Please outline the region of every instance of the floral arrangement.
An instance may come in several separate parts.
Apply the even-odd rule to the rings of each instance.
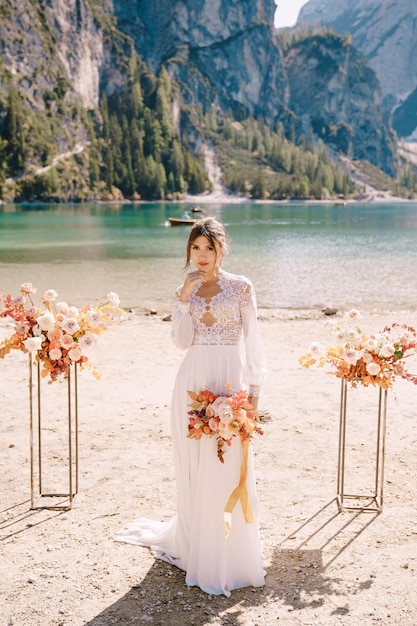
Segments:
[[[394,323],[375,334],[364,333],[358,325],[358,319],[362,317],[359,311],[353,309],[346,314],[347,323],[345,327],[335,326],[333,330],[335,342],[332,346],[325,348],[318,342],[313,342],[308,353],[300,357],[299,362],[302,366],[308,368],[314,365],[321,367],[328,365],[332,368],[330,373],[347,380],[355,387],[359,384],[366,386],[372,385],[387,389],[391,387],[397,376],[417,384],[417,376],[409,373],[403,360],[417,353],[417,332],[413,327],[403,324]]]
[[[0,358],[3,358],[14,349],[34,354],[35,362],[42,363],[41,377],[50,377],[50,383],[68,375],[71,364],[76,363],[82,368],[86,366],[91,367],[96,378],[100,378],[100,374],[89,362],[89,352],[96,342],[96,336],[106,331],[109,325],[117,320],[123,312],[119,307],[120,300],[114,292],[107,293],[107,301],[94,307],[88,305],[80,309],[63,302],[55,303],[58,295],[55,290],[49,289],[42,296],[40,306],[35,306],[31,296],[37,291],[30,283],[23,283],[20,288],[21,295],[14,297],[0,291],[0,318],[10,319],[10,325],[14,333],[0,344]]]
[[[242,442],[250,440],[254,433],[262,435],[263,431],[257,424],[250,412],[252,407],[248,400],[248,392],[243,390],[234,392],[230,389],[230,385],[226,385],[226,395],[217,395],[206,389],[197,393],[193,391],[187,391],[192,401],[189,406],[193,409],[189,411],[188,438],[199,439],[204,435],[217,438],[217,455],[220,461],[224,464],[224,444],[231,446],[232,437],[239,436]]]

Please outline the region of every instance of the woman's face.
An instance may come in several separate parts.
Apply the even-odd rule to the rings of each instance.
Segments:
[[[197,269],[209,275],[214,273],[218,268],[219,263],[217,262],[220,257],[216,249],[207,238],[201,235],[194,240],[191,245],[190,252],[191,260]]]

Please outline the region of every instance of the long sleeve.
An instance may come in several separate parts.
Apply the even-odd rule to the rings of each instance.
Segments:
[[[171,338],[176,346],[181,349],[188,349],[193,341],[194,333],[194,325],[189,309],[190,307],[189,302],[181,302],[178,300],[172,315]]]
[[[258,395],[259,389],[265,378],[268,372],[258,323],[256,299],[252,285],[249,283],[248,287],[250,291],[250,299],[244,303],[241,309],[244,349],[244,363],[242,375],[243,381],[253,393],[253,395]]]

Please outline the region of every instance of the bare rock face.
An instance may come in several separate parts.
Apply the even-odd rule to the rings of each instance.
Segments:
[[[341,33],[351,33],[353,43],[365,56],[376,73],[381,85],[384,106],[394,112],[394,127],[401,136],[411,135],[417,124],[417,117],[415,108],[417,81],[417,2],[413,0],[344,0],[310,0],[300,11],[298,23],[307,22],[319,23],[328,26]],[[410,113],[414,112],[412,124],[410,126]]]
[[[273,0],[254,0],[248,3],[237,0],[164,0],[157,2],[153,0],[113,0],[114,13],[117,19],[118,28],[131,37],[140,56],[151,63],[153,70],[157,71],[162,63],[169,66],[171,75],[183,84],[183,96],[188,103],[209,107],[213,103],[225,109],[232,108],[235,113],[264,115],[267,122],[273,122],[284,115],[287,82],[283,68],[281,51],[274,39],[273,19],[276,6]]]
[[[160,0],[113,0],[114,13],[117,18],[118,28],[132,37],[141,56],[152,61],[154,69],[176,52],[179,46],[186,45],[192,48],[206,48],[221,44],[245,32],[248,36],[250,28],[262,24],[273,24],[275,5],[273,0],[253,0],[249,3],[238,0]]]
[[[379,163],[385,171],[393,173],[394,169],[393,155],[395,144],[395,139],[386,122],[381,104],[381,96],[380,87],[375,74],[362,57],[341,35],[312,35],[291,46],[285,55],[285,66],[289,81],[289,106],[297,115],[307,128],[311,125],[315,134],[344,154],[348,154],[355,159],[364,159],[374,163]]]
[[[42,107],[43,96],[46,90],[54,91],[60,78],[62,87],[65,81],[66,90],[86,108],[94,108],[98,103],[101,71],[105,55],[102,32],[95,23],[90,7],[85,0],[56,0],[44,3],[32,3],[25,0],[13,0],[9,3],[7,18],[2,25],[2,35],[0,45],[1,57],[5,66],[19,80],[24,76],[25,88],[35,107]]]

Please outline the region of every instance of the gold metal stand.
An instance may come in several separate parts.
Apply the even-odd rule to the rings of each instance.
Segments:
[[[342,378],[341,383],[340,418],[339,431],[338,467],[337,486],[337,503],[339,511],[346,509],[364,511],[374,511],[381,512],[383,505],[383,494],[385,447],[386,422],[387,400],[387,390],[380,387],[379,392],[377,432],[375,470],[374,493],[370,495],[360,495],[346,494],[344,490],[345,474],[345,465],[347,398],[348,381]],[[345,504],[347,499],[352,504]],[[356,500],[356,505],[352,502]]]
[[[68,436],[67,462],[68,490],[62,493],[44,493],[42,488],[43,480],[43,467],[42,458],[43,450],[42,431],[41,384],[40,363],[34,364],[29,354],[29,385],[30,407],[30,459],[31,509],[69,510],[78,491],[79,460],[78,455],[78,400],[77,377],[77,365],[73,364],[69,369],[67,381],[67,414]],[[36,423],[34,417],[34,407],[35,401],[33,389],[34,385],[33,374],[34,367],[37,371],[37,393],[36,400],[37,408],[36,412],[37,416]],[[36,437],[33,435],[36,427]]]

